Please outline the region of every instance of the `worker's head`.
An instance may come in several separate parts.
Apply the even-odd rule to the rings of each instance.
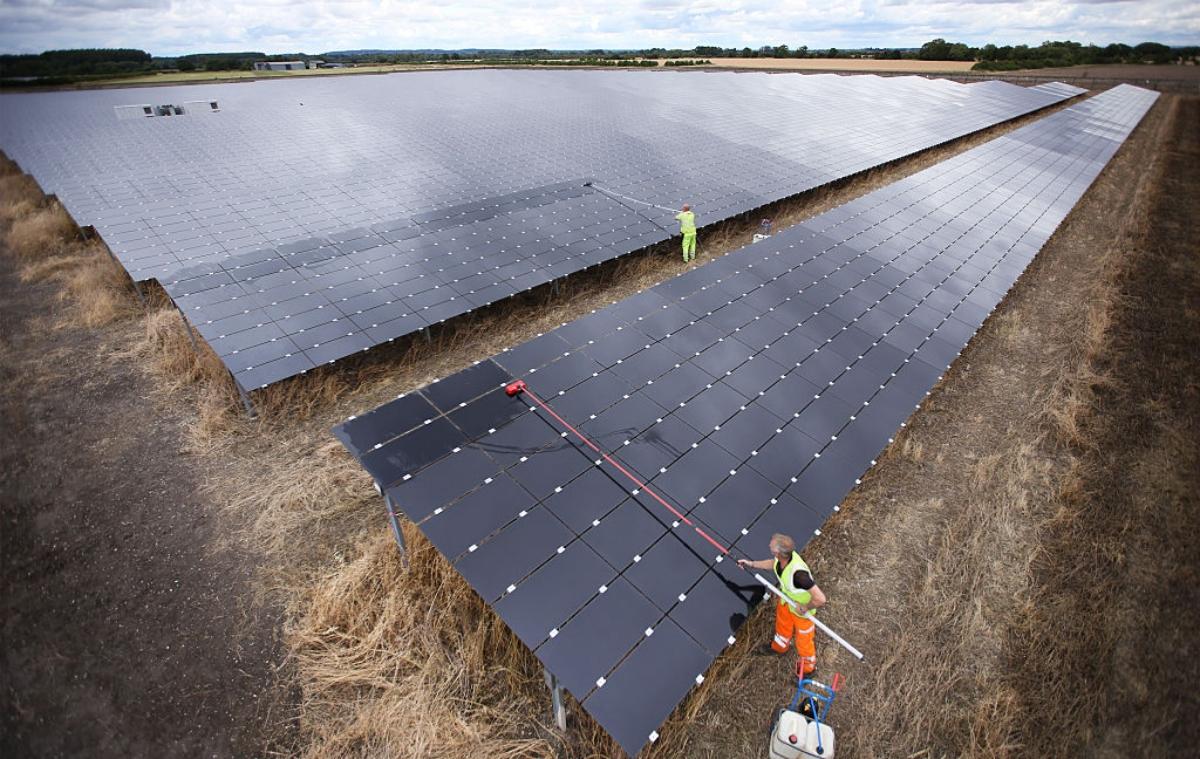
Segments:
[[[690,211],[691,208],[689,203],[684,203],[681,210],[684,212]]]
[[[790,536],[777,533],[772,536],[769,544],[769,548],[775,558],[784,563],[789,562],[795,549],[795,542]]]

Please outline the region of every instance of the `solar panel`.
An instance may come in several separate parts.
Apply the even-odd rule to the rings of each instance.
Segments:
[[[761,589],[714,546],[656,502],[652,490],[737,556],[759,557],[773,532],[790,533],[802,547],[835,510],[956,357],[1157,98],[1154,92],[1122,85],[559,328],[339,426],[333,431],[364,465],[395,507],[408,515],[587,710],[633,756],[735,636]],[[509,398],[501,386],[519,377],[562,421],[525,395]],[[457,427],[456,414],[474,424]]]
[[[674,214],[652,206],[694,205],[702,224],[710,224],[1069,98],[1083,90],[923,79],[718,73],[511,71],[493,70],[204,86],[203,92],[222,108],[188,110],[182,118],[116,119],[111,108],[145,98],[145,89],[0,95],[0,144],[84,225],[93,225],[135,280],[157,279],[246,390],[260,388],[659,242],[675,234]],[[155,88],[156,98],[174,104],[196,99],[190,88]]]

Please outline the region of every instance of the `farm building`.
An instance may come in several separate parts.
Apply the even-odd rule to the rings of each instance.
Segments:
[[[303,70],[306,68],[305,61],[263,61],[254,63],[254,70],[259,71],[280,71]]]

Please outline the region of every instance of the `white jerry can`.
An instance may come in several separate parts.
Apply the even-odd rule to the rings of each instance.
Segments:
[[[835,742],[833,729],[828,725],[811,720],[796,712],[785,709],[781,714],[771,738],[769,755],[770,759],[830,759],[834,756]]]

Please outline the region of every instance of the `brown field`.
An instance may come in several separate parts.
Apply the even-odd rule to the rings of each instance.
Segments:
[[[541,292],[446,331],[271,389],[259,398],[260,418],[246,419],[211,353],[193,353],[178,315],[157,294],[143,311],[119,270],[7,164],[0,171],[0,483],[4,680],[0,751],[4,756],[100,755],[618,757],[621,752],[576,708],[567,735],[554,731],[538,663],[413,527],[406,526],[412,566],[404,572],[371,482],[328,433],[331,425],[605,303],[682,271],[673,247],[569,280],[558,297]],[[1200,181],[1200,99],[1166,95],[1161,99],[870,475],[806,552],[831,600],[823,618],[868,652],[864,665],[819,640],[819,668],[848,677],[833,718],[844,757],[1166,756],[1187,754],[1200,738],[1197,660],[1200,400],[1200,234],[1194,220]],[[790,695],[789,660],[752,654],[769,634],[770,614],[761,609],[644,756],[760,757],[771,715]],[[784,227],[1014,128],[1009,123],[764,211]],[[718,255],[747,243],[754,225],[730,223],[702,237],[701,255]]]
[[[713,67],[777,70],[875,72],[894,72],[920,74],[939,73],[958,73],[970,70],[974,62],[853,59],[831,58],[782,59],[768,58],[718,58],[711,59]]]
[[[1010,72],[992,72],[1000,75],[1061,77],[1068,78],[1116,79],[1136,83],[1140,81],[1181,81],[1200,82],[1200,66],[1168,65],[1142,65],[1106,64],[1104,65],[1089,65],[1054,68],[1032,69]]]

